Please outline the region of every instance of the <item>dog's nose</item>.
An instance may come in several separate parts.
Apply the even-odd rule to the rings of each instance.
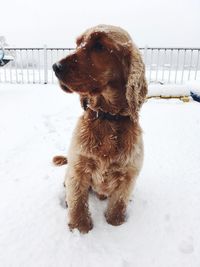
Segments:
[[[62,70],[62,64],[58,63],[55,63],[55,65],[54,63],[52,67],[56,75],[60,74]]]

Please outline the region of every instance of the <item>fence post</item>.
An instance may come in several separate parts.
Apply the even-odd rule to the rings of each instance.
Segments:
[[[48,71],[47,56],[47,45],[44,45],[44,50],[43,48],[44,54],[44,84],[47,84],[48,82]]]
[[[147,55],[148,49],[148,45],[146,44],[144,48],[144,63],[147,64]]]

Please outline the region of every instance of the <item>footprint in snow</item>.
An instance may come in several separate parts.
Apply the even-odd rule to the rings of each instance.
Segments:
[[[185,254],[189,254],[193,253],[194,249],[193,242],[193,238],[191,237],[187,238],[189,239],[182,240],[182,241],[179,245],[179,251]]]

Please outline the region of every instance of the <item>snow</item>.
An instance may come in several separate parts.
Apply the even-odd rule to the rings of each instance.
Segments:
[[[128,208],[128,218],[126,224],[116,227],[107,224],[103,215],[106,205],[106,201],[101,202],[94,195],[90,195],[90,207],[95,228],[86,235],[82,235],[77,232],[71,233],[67,227],[67,211],[64,204],[64,190],[63,185],[65,166],[55,168],[50,161],[55,154],[66,154],[72,132],[78,117],[82,113],[78,100],[78,96],[74,94],[66,94],[55,85],[10,85],[0,84],[0,145],[1,149],[0,160],[0,265],[4,267],[56,267],[70,266],[75,267],[112,267],[167,267],[171,266],[182,267],[199,267],[200,263],[200,160],[200,104],[195,102],[184,103],[178,100],[158,100],[152,99],[145,103],[141,112],[141,124],[144,131],[145,157],[144,165]]]
[[[173,96],[190,96],[190,93],[191,91],[195,93],[200,94],[200,80],[196,80],[198,81],[189,81],[183,84],[150,84],[148,87],[148,96]]]
[[[199,95],[200,95],[200,81],[190,81],[192,82],[188,82],[188,87],[190,91]]]
[[[185,84],[181,85],[168,84],[164,85],[160,84],[150,84],[148,88],[148,94],[149,98],[151,96],[189,96],[190,94],[190,92],[188,88]]]

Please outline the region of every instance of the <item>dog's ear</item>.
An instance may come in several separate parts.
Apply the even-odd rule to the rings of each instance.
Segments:
[[[131,44],[129,48],[129,70],[127,78],[126,91],[126,97],[128,104],[130,112],[131,117],[133,121],[137,121],[138,119],[138,112],[145,100],[147,92],[147,83],[145,77],[145,68],[139,49],[135,47],[135,46]]]

